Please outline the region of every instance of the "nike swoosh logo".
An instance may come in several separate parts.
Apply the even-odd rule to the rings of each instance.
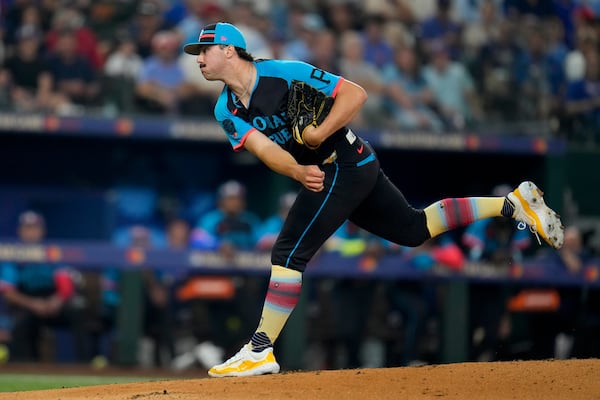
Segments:
[[[362,154],[364,147],[363,143],[362,145],[361,143],[360,147],[357,148],[357,152],[358,154]]]

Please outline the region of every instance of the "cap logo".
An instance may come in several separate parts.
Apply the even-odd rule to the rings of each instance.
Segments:
[[[202,45],[213,45],[217,44],[230,45],[244,49],[246,48],[246,42],[241,32],[233,25],[226,23],[218,23],[214,24],[208,25],[201,30],[197,43],[189,43],[184,46],[184,51],[189,54],[196,55],[200,54]]]

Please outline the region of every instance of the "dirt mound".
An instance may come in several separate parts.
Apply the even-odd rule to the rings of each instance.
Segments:
[[[125,384],[11,393],[0,393],[0,400],[87,400],[91,399],[108,400],[155,400],[159,399],[188,400],[210,399],[215,400],[316,399],[320,400],[419,399],[515,399],[519,400],[580,399],[600,399],[600,359],[582,360],[558,360],[447,364],[416,367],[300,372],[290,372],[274,375],[245,378],[199,379],[185,379]]]

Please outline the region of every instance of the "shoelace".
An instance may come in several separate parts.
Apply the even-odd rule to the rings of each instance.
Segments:
[[[541,245],[542,244],[537,231],[537,226],[536,228],[535,223],[529,225],[523,221],[519,221],[517,225],[517,229],[519,230],[523,230],[527,228],[528,225],[530,232],[534,234],[537,240],[539,245]]]
[[[228,364],[234,361],[237,361],[242,358],[242,352],[246,349],[245,345],[244,348],[243,348],[227,360],[222,364]]]

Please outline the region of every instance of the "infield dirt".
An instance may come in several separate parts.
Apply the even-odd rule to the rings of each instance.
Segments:
[[[107,400],[197,400],[201,399],[222,400],[259,400],[273,399],[280,400],[303,399],[314,400],[425,399],[460,399],[575,400],[600,400],[600,360],[596,359],[580,360],[556,360],[477,363],[465,363],[377,369],[363,369],[299,372],[287,372],[282,374],[243,378],[210,379],[202,372],[198,378],[188,378],[138,383],[118,384],[38,391],[0,393],[0,400],[86,400],[90,399]]]

